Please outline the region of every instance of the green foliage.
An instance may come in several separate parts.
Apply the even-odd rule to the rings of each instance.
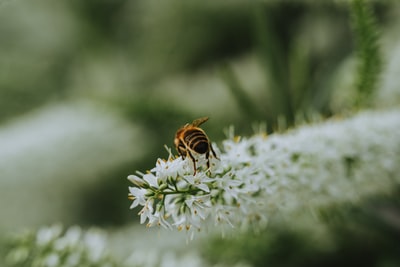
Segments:
[[[370,1],[360,0],[352,0],[350,6],[352,26],[356,41],[355,51],[356,50],[358,63],[358,67],[356,75],[356,84],[355,84],[358,94],[354,104],[358,107],[370,105],[376,91],[377,91],[382,70],[382,58],[379,45],[379,33],[377,27],[377,23],[372,9],[372,5]]]
[[[0,65],[0,121],[42,105],[49,101],[80,97],[85,97],[108,103],[110,99],[131,100],[130,105],[148,105],[148,101],[135,101],[148,96],[147,92],[163,87],[164,79],[183,74],[191,79],[196,71],[209,71],[213,66],[230,65],[242,56],[255,55],[264,80],[264,92],[248,93],[254,89],[247,87],[246,69],[239,66],[240,78],[212,72],[208,72],[209,79],[219,75],[225,82],[243,116],[235,116],[237,125],[246,125],[248,121],[261,120],[267,121],[267,125],[276,125],[279,117],[284,117],[288,125],[293,125],[296,116],[315,112],[331,116],[330,101],[335,85],[332,79],[339,66],[351,51],[351,42],[342,42],[353,39],[348,25],[349,15],[344,5],[328,1],[318,3],[306,1],[222,2],[218,1],[186,2],[173,0],[163,3],[155,1],[73,1],[53,7],[51,11],[45,0],[37,0],[28,17],[22,10],[30,6],[16,4],[17,9],[3,4],[0,34],[9,37],[0,44],[2,61]],[[358,72],[359,104],[376,90],[377,78],[382,66],[377,44],[377,23],[373,16],[371,3],[354,0],[351,5],[354,35],[357,39],[360,62]],[[163,112],[179,112],[184,117],[188,110],[181,109],[169,99],[157,99],[156,94],[150,96],[152,100],[162,102]],[[192,88],[179,88],[182,92],[179,102],[186,102],[186,93]],[[381,5],[383,12],[391,7],[387,5]],[[26,23],[19,18],[26,17]],[[227,110],[233,115],[235,110]]]
[[[278,119],[283,116],[288,126],[293,125],[298,114],[308,114],[314,112],[330,116],[332,112],[329,108],[332,92],[336,86],[333,79],[333,75],[349,51],[351,42],[341,42],[342,39],[355,39],[356,44],[355,49],[359,66],[353,75],[357,78],[355,86],[357,93],[353,104],[355,108],[370,105],[377,89],[379,80],[382,70],[382,58],[379,48],[379,37],[376,19],[372,10],[372,3],[361,0],[350,1],[350,18],[346,15],[340,5],[333,5],[329,3],[309,5],[299,2],[293,3],[287,2],[279,4],[273,3],[255,5],[252,18],[253,24],[253,35],[255,51],[268,79],[265,88],[269,93],[269,99],[265,99],[265,104],[269,106],[269,110],[272,114],[255,113],[254,119],[265,118],[270,126],[278,123]],[[341,30],[333,30],[333,23],[322,20],[314,23],[320,23],[326,32],[330,32],[336,36],[322,36],[332,44],[321,46],[318,42],[320,28],[309,26],[306,31],[302,28],[308,21],[310,16],[318,15],[312,19],[316,21],[321,13],[336,23],[335,27]],[[238,99],[238,83],[226,82],[232,93]],[[352,23],[352,35],[340,21],[340,18]],[[243,98],[242,108],[248,106],[246,98]],[[252,106],[248,113],[253,114],[257,107]],[[242,88],[243,93],[246,88]]]
[[[329,2],[317,4],[310,4],[306,2],[269,2],[254,4],[251,19],[253,44],[252,51],[256,53],[259,64],[263,71],[265,83],[264,88],[268,96],[263,102],[264,107],[252,107],[253,110],[268,110],[268,112],[259,113],[253,118],[266,120],[268,125],[277,125],[283,118],[288,126],[294,125],[297,115],[307,116],[316,112],[325,115],[331,115],[329,104],[331,100],[332,91],[335,87],[332,83],[332,74],[350,51],[350,44],[339,41],[344,38],[350,38],[350,33],[343,22],[348,19],[343,8],[339,5],[335,5]],[[227,83],[232,93],[238,91],[232,89],[232,83]],[[246,91],[247,87],[241,90]]]
[[[247,120],[251,121],[262,120],[262,113],[254,103],[246,91],[240,83],[240,82],[230,66],[225,63],[221,68],[221,77],[227,85],[228,89],[234,98],[241,112]]]
[[[208,258],[211,263],[223,262],[229,265],[239,262],[246,262],[253,266],[275,266],[279,267],[294,266],[307,266],[315,257],[315,253],[318,248],[316,244],[307,239],[306,235],[301,233],[282,229],[275,227],[270,227],[260,233],[256,234],[252,232],[244,234],[237,234],[235,238],[219,239],[214,239],[206,246],[204,246],[203,254]]]
[[[138,15],[135,21],[140,32],[135,43],[135,55],[141,63],[142,70],[150,79],[164,77],[176,73],[186,73],[206,68],[213,64],[230,59],[249,50],[252,44],[250,21],[251,21],[251,9],[249,4],[237,1],[228,3],[207,0],[202,2],[173,0],[168,2],[148,1],[142,2],[139,6],[142,13]]]

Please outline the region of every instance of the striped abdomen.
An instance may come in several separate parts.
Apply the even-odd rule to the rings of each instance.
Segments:
[[[194,128],[186,131],[185,132],[183,136],[184,142],[186,143],[187,147],[196,152],[200,154],[203,154],[209,152],[209,141],[206,135],[202,130],[198,128]]]

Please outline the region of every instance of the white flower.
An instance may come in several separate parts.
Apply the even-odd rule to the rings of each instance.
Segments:
[[[140,217],[140,223],[142,224],[148,219],[150,219],[153,214],[154,209],[153,208],[154,199],[148,199],[139,213]]]
[[[59,255],[55,253],[50,253],[44,260],[44,266],[49,267],[55,267],[59,266],[60,262],[60,260]]]
[[[129,175],[128,178],[128,180],[134,184],[139,187],[144,187],[146,183],[145,182],[143,179],[144,178],[141,178],[135,175]]]
[[[51,227],[44,227],[38,230],[36,237],[36,241],[38,245],[43,246],[47,245],[55,239],[61,234],[62,230],[62,226],[58,224]]]
[[[182,212],[178,212],[180,213],[173,214],[174,222],[174,224],[172,225],[176,226],[179,231],[184,230],[182,229],[190,230],[191,227],[194,221],[192,219],[192,215],[189,210],[185,210]]]
[[[133,187],[129,187],[130,194],[132,195],[133,201],[130,207],[132,209],[138,206],[139,205],[143,206],[146,202],[146,196],[147,190],[142,188]]]
[[[388,192],[400,180],[389,174],[399,172],[399,155],[396,149],[400,144],[400,111],[375,112],[360,114],[351,119],[340,121],[330,121],[320,124],[302,127],[282,135],[274,135],[268,136],[260,134],[247,138],[232,137],[222,143],[222,151],[215,145],[219,160],[212,158],[211,168],[207,171],[205,157],[195,155],[197,168],[195,176],[191,159],[174,158],[170,153],[168,160],[158,160],[155,168],[146,174],[129,178],[135,186],[129,188],[133,200],[132,207],[143,206],[140,222],[149,221],[148,226],[160,225],[166,228],[176,226],[178,230],[187,229],[192,235],[195,229],[201,229],[207,220],[212,220],[218,225],[241,226],[246,227],[256,224],[263,225],[278,211],[288,213],[297,213],[311,206],[319,206],[340,201],[355,200],[372,192]],[[155,213],[154,205],[158,206]]]
[[[192,196],[185,200],[185,203],[190,210],[192,214],[192,216],[198,216],[203,220],[205,220],[209,213],[211,206],[210,199],[210,195],[205,195],[201,196]]]
[[[167,216],[165,213],[165,209],[161,207],[154,212],[155,213],[150,215],[148,224],[147,225],[148,227],[155,226],[161,226],[165,228],[166,229],[172,229],[172,228],[171,224],[166,220]]]
[[[241,189],[239,188],[243,183],[243,181],[232,179],[233,172],[230,172],[226,174],[223,177],[216,179],[217,187],[222,189],[223,191],[223,196],[225,201],[229,203],[231,203],[233,199],[237,200],[238,198],[239,193],[241,193]]]
[[[232,215],[233,215],[231,206],[223,205],[218,205],[216,206],[215,207],[213,217],[214,217],[214,221],[215,225],[223,224],[226,223],[230,225],[231,227],[235,227],[234,226],[231,221]]]
[[[56,240],[54,246],[56,249],[57,250],[62,251],[62,250],[76,246],[80,241],[81,235],[82,235],[82,231],[80,227],[74,226],[75,227],[70,227],[67,231],[64,236]]]
[[[251,163],[253,159],[251,153],[250,147],[247,139],[241,138],[235,138],[233,139],[229,139],[224,141],[223,144],[224,149],[226,153],[221,155],[221,163],[225,163],[229,166],[240,166],[244,165],[249,164]]]
[[[6,261],[11,266],[42,266],[47,267],[70,266],[110,266],[108,267],[118,266],[110,257],[106,250],[107,239],[103,231],[92,228],[86,231],[82,230],[80,227],[74,226],[65,231],[61,225],[54,225],[49,227],[42,227],[34,235],[30,232],[21,234],[12,242],[13,246],[6,257]]]
[[[195,176],[191,175],[186,175],[182,178],[186,181],[191,185],[192,185],[198,188],[207,193],[211,192],[210,191],[209,186],[206,184],[214,181],[214,179],[210,178],[203,172],[197,172]]]
[[[155,188],[158,188],[159,187],[159,183],[158,181],[159,177],[156,176],[152,173],[148,173],[144,175],[143,176],[143,180],[144,180],[151,186]]]
[[[175,159],[173,159],[172,155],[170,155],[168,160],[158,159],[156,163],[156,167],[152,169],[151,170],[152,173],[155,173],[155,175],[159,180],[164,181],[169,177],[173,178],[174,180],[179,175],[183,175],[184,171],[185,173],[187,169],[187,161],[182,159],[182,157],[179,157]]]
[[[87,252],[88,257],[91,262],[100,262],[102,259],[106,246],[106,237],[104,233],[96,229],[90,229],[84,234],[83,239]]]

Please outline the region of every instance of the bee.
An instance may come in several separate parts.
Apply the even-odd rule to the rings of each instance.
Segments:
[[[193,121],[193,122],[184,126],[177,130],[174,141],[175,146],[178,153],[184,158],[188,156],[190,157],[194,165],[194,176],[196,173],[196,161],[193,155],[194,153],[201,154],[205,154],[207,162],[207,169],[209,169],[210,165],[209,157],[211,152],[214,157],[218,159],[209,139],[203,129],[198,127],[209,119],[208,117],[203,117]]]

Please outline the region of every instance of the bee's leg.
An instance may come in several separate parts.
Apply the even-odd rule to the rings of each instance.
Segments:
[[[207,162],[207,168],[209,171],[210,167],[209,152],[210,151],[207,151],[205,155]]]
[[[179,154],[180,155],[181,155],[184,160],[187,155],[187,149],[184,145],[180,144],[176,147],[176,148]]]
[[[191,151],[187,150],[187,153],[190,157],[193,163],[194,167],[194,174],[192,175],[196,175],[196,170],[197,170],[195,158],[193,156],[190,152]]]
[[[210,149],[213,155],[216,159],[219,159],[216,154],[210,142]]]

